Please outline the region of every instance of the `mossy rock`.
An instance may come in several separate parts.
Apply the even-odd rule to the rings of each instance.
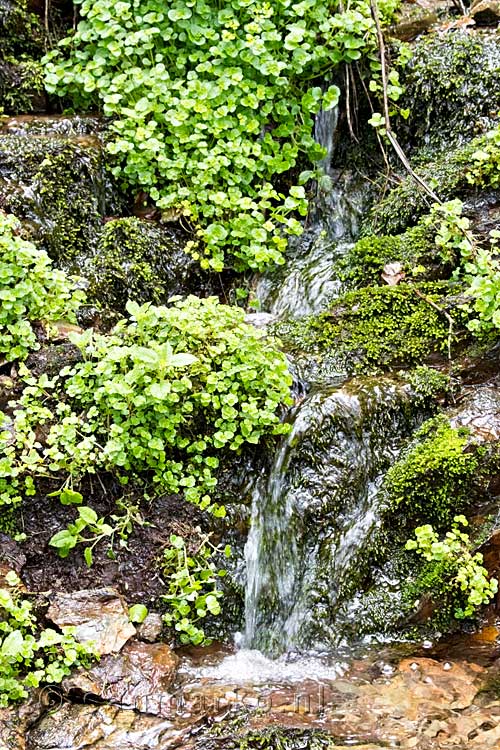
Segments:
[[[224,721],[202,736],[204,737],[195,746],[197,750],[306,750],[334,750],[338,744],[336,740],[321,730],[309,729],[301,729],[276,726],[272,726],[260,729],[249,729],[241,725],[242,721],[237,719],[232,721]]]
[[[401,106],[410,108],[411,114],[406,126],[398,128],[402,133],[406,130],[412,145],[425,144],[448,148],[451,142],[460,143],[488,130],[493,124],[494,118],[500,107],[500,38],[494,33],[456,30],[448,34],[436,33],[422,37],[412,46],[413,56],[403,73],[402,80],[405,90]]]
[[[467,179],[468,168],[472,161],[472,155],[483,148],[487,142],[486,136],[480,136],[466,144],[451,150],[447,149],[439,155],[424,154],[425,159],[415,170],[424,181],[437,191],[442,201],[459,197],[465,201],[476,200],[479,193],[478,188]],[[417,185],[411,176],[407,175],[402,177],[400,184],[392,189],[379,201],[375,202],[364,223],[363,234],[368,235],[376,234],[397,235],[414,226],[424,214],[428,213],[432,201]],[[489,185],[482,185],[483,190]]]
[[[453,306],[453,293],[459,291],[446,282],[431,282],[418,285],[402,284],[395,286],[369,287],[349,292],[340,297],[328,311],[318,316],[277,325],[275,331],[283,342],[286,351],[299,356],[308,356],[318,359],[333,358],[339,369],[349,373],[363,371],[372,372],[397,369],[427,360],[433,355],[446,355],[450,338],[449,322],[444,312],[450,315],[455,322],[452,343],[456,343],[464,328],[466,316],[462,310]]]
[[[89,298],[122,314],[128,299],[141,303],[148,302],[159,305],[166,303],[169,297],[180,294],[199,293],[207,288],[208,276],[201,274],[198,265],[183,249],[188,239],[181,231],[134,217],[113,219],[106,223],[97,243],[96,253],[91,262]]]
[[[93,246],[105,211],[105,195],[107,191],[100,140],[94,136],[61,137],[57,136],[0,134],[0,208],[19,217],[32,239],[44,247],[55,262],[72,270],[80,270],[81,256],[85,256]]]
[[[372,235],[363,237],[357,241],[340,262],[339,267],[343,280],[350,286],[360,287],[372,285],[380,285],[384,283],[382,275],[387,264],[399,263],[405,278],[418,277],[419,281],[443,279],[449,278],[457,262],[451,253],[437,247],[435,240],[436,229],[423,221],[399,235]]]

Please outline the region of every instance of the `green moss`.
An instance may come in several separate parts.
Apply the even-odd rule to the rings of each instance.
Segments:
[[[381,278],[385,265],[389,263],[400,262],[406,278],[417,276],[421,280],[433,280],[449,277],[456,262],[451,253],[445,254],[435,243],[436,228],[426,222],[425,217],[416,226],[399,235],[365,236],[359,240],[341,261],[341,276],[349,285],[360,287],[383,283]]]
[[[76,263],[78,256],[87,256],[94,243],[96,234],[101,227],[104,193],[103,165],[99,141],[95,138],[86,136],[71,138],[0,134],[0,207],[21,219],[35,241],[40,242],[55,261],[67,267],[82,269],[80,262]]]
[[[90,296],[114,310],[124,313],[126,301],[130,299],[139,302],[151,302],[155,304],[164,304],[171,295],[185,292],[188,280],[194,275],[195,261],[183,251],[184,244],[183,237],[173,231],[134,217],[112,220],[106,224],[99,239],[95,259],[93,263]]]
[[[438,156],[434,156],[415,168],[416,172],[432,187],[437,190],[441,199],[446,200],[457,197],[464,198],[474,194],[478,191],[468,178],[469,168],[473,160],[473,154],[488,145],[491,139],[486,135],[473,139],[470,143],[451,150],[447,149]],[[426,194],[416,186],[414,179],[405,175],[399,185],[391,190],[379,201],[375,203],[365,222],[363,234],[382,234],[397,235],[415,224],[429,209],[429,200]]]
[[[12,114],[29,112],[37,108],[44,99],[44,89],[41,66],[38,61],[44,52],[43,44],[44,32],[37,16],[28,11],[26,0],[0,0],[0,110]]]
[[[346,293],[326,312],[316,317],[279,325],[275,329],[289,352],[305,352],[321,357],[333,354],[339,366],[346,368],[347,372],[391,369],[417,363],[434,353],[447,353],[449,334],[449,324],[447,319],[430,304],[416,294],[417,290],[435,304],[444,308],[448,307],[447,295],[450,291],[450,285],[440,282],[422,284],[418,287],[406,284],[390,287],[370,287]],[[464,321],[464,312],[450,310],[459,331]]]
[[[438,371],[427,366],[422,366],[418,366],[413,370],[408,373],[406,377],[411,386],[415,396],[423,400],[433,400],[449,393],[451,389],[450,375]]]
[[[416,522],[432,523],[440,528],[450,523],[453,516],[467,505],[472,498],[479,467],[479,458],[477,452],[469,449],[467,430],[452,428],[444,417],[438,417],[428,421],[417,433],[411,445],[391,468],[386,476],[384,488],[388,499],[388,506],[391,512],[402,511],[406,520],[411,519]]]
[[[412,144],[421,143],[448,147],[451,142],[462,142],[490,128],[495,114],[500,107],[500,89],[498,82],[500,75],[500,40],[498,36],[488,32],[471,34],[469,30],[456,30],[450,34],[437,33],[421,37],[413,46],[413,56],[408,66],[404,69],[402,78],[405,89],[402,107],[409,107],[412,115],[407,122],[407,128]]]
[[[240,716],[234,719],[218,724],[208,734],[204,736],[199,746],[205,750],[259,750],[304,750],[335,750],[336,741],[326,733],[319,730],[301,729],[272,726],[261,729],[244,730]],[[304,709],[309,698],[305,695],[301,698],[297,696],[298,706]],[[318,696],[313,695],[311,706],[313,711]]]

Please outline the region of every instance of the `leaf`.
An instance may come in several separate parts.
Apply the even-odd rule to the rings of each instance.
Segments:
[[[97,513],[91,508],[87,506],[83,506],[78,509],[80,517],[88,524],[95,524],[98,519]]]
[[[129,618],[130,622],[137,623],[142,623],[148,615],[148,610],[146,606],[142,604],[138,603],[139,604],[132,605],[129,609]]]
[[[86,547],[84,551],[84,558],[86,563],[88,567],[91,567],[93,562],[93,558],[92,549],[91,547]]]
[[[188,353],[177,353],[171,357],[169,365],[173,367],[185,367],[193,364],[198,361],[199,361],[198,357]]]
[[[49,542],[49,545],[58,548],[65,548],[70,549],[76,546],[77,538],[73,535],[66,529],[64,529],[52,536]]]
[[[81,493],[74,491],[70,489],[65,489],[60,492],[59,499],[62,505],[78,504],[83,501],[83,497]]]
[[[6,637],[2,643],[1,652],[3,656],[18,656],[22,652],[24,644],[24,639],[22,634],[20,630],[15,630],[10,633]]]

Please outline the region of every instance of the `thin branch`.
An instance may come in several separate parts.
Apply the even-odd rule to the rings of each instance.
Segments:
[[[414,180],[435,203],[442,204],[441,200],[428,184],[412,168],[391,127],[389,108],[389,104],[385,45],[376,0],[370,0],[371,9],[376,28],[380,60],[383,92],[384,123],[388,139],[401,162],[407,171]]]
[[[452,358],[451,353],[451,347],[453,335],[453,331],[454,321],[450,314],[438,305],[431,299],[417,289],[414,288],[413,290],[417,296],[428,304],[440,314],[443,315],[448,322],[448,338],[447,342],[448,356],[450,362]]]

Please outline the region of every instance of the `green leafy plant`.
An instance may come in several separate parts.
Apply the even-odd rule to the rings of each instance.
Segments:
[[[84,0],[80,4],[80,22],[75,32],[44,58],[47,91],[72,98],[77,107],[98,107],[112,119],[108,149],[114,160],[113,172],[128,185],[147,192],[168,219],[182,214],[193,226],[196,236],[189,248],[202,265],[220,271],[227,263],[240,270],[282,262],[288,235],[301,233],[298,218],[308,212],[305,188],[300,184],[276,186],[276,177],[296,167],[302,159],[316,164],[325,153],[312,136],[315,113],[335,107],[340,95],[335,73],[341,64],[365,59],[368,76],[379,75],[376,34],[369,1],[354,0],[346,10],[337,0],[307,0],[297,3],[281,0],[272,4],[264,0],[234,0],[223,7],[208,0],[179,0],[167,7],[159,0]],[[397,3],[387,0],[379,5],[382,14],[391,15]],[[390,80],[395,92],[400,93],[396,82]]]
[[[427,524],[416,528],[415,533],[416,539],[411,539],[406,542],[405,549],[414,551],[428,562],[429,566],[420,578],[422,590],[428,589],[437,596],[444,597],[452,604],[455,619],[462,619],[473,616],[481,606],[490,602],[498,590],[498,581],[494,578],[489,578],[488,572],[483,566],[483,557],[480,552],[472,553],[469,536],[461,530],[459,526],[468,526],[465,516],[454,516],[452,529],[446,533],[444,538],[440,539],[431,525]]]
[[[70,278],[62,271],[54,269],[48,255],[20,236],[20,225],[15,217],[0,213],[0,357],[7,361],[25,358],[30,351],[38,347],[37,339],[33,327],[33,323],[46,324],[63,319],[74,320],[74,313],[84,299],[83,292],[77,289],[75,279]]]
[[[78,511],[78,516],[74,523],[53,535],[49,542],[50,546],[56,548],[60,557],[67,557],[71,550],[81,543],[88,544],[84,551],[84,558],[88,566],[92,566],[93,558],[93,550],[98,543],[105,539],[109,541],[108,557],[114,558],[113,546],[115,537],[119,537],[120,546],[125,546],[135,523],[144,524],[137,505],[128,505],[122,501],[117,501],[118,507],[126,512],[121,515],[112,514],[110,518],[114,525],[107,523],[105,517],[99,518],[95,510],[87,506],[79,506]],[[60,493],[63,498],[64,493]]]
[[[62,370],[59,378],[33,378],[25,371],[26,389],[15,406],[12,420],[1,434],[3,452],[0,456],[0,498],[3,503],[18,502],[24,493],[33,494],[37,475],[61,481],[59,495],[64,504],[81,502],[78,484],[86,473],[109,471],[125,485],[131,480],[144,486],[150,496],[163,492],[182,493],[185,499],[221,517],[226,513],[223,507],[213,502],[210,495],[217,483],[218,454],[224,451],[239,451],[245,443],[255,444],[266,435],[278,435],[289,429],[280,420],[280,406],[290,402],[291,379],[284,356],[263,333],[244,323],[245,311],[220,304],[215,298],[203,299],[193,297],[174,301],[169,308],[128,303],[129,319],[122,319],[108,336],[91,332],[71,337],[83,354],[83,361]],[[38,431],[43,427],[43,442]]]
[[[79,665],[88,666],[95,654],[90,645],[77,643],[74,638],[72,627],[63,627],[60,632],[50,628],[42,628],[37,621],[33,609],[33,605],[22,593],[18,577],[11,570],[6,577],[7,587],[0,589],[0,707],[27,697],[29,688],[35,688],[42,684],[51,683],[60,683],[73,667]]]
[[[218,570],[212,557],[221,551],[210,543],[209,535],[202,536],[194,550],[188,550],[185,539],[173,533],[170,537],[170,546],[164,551],[162,565],[164,574],[167,578],[168,593],[162,596],[168,608],[163,618],[167,625],[174,628],[182,644],[207,645],[212,641],[206,637],[203,629],[198,623],[208,615],[217,616],[221,611],[220,600],[224,594],[217,586],[217,579],[226,575],[226,570]],[[223,552],[228,558],[232,552],[227,544]]]

